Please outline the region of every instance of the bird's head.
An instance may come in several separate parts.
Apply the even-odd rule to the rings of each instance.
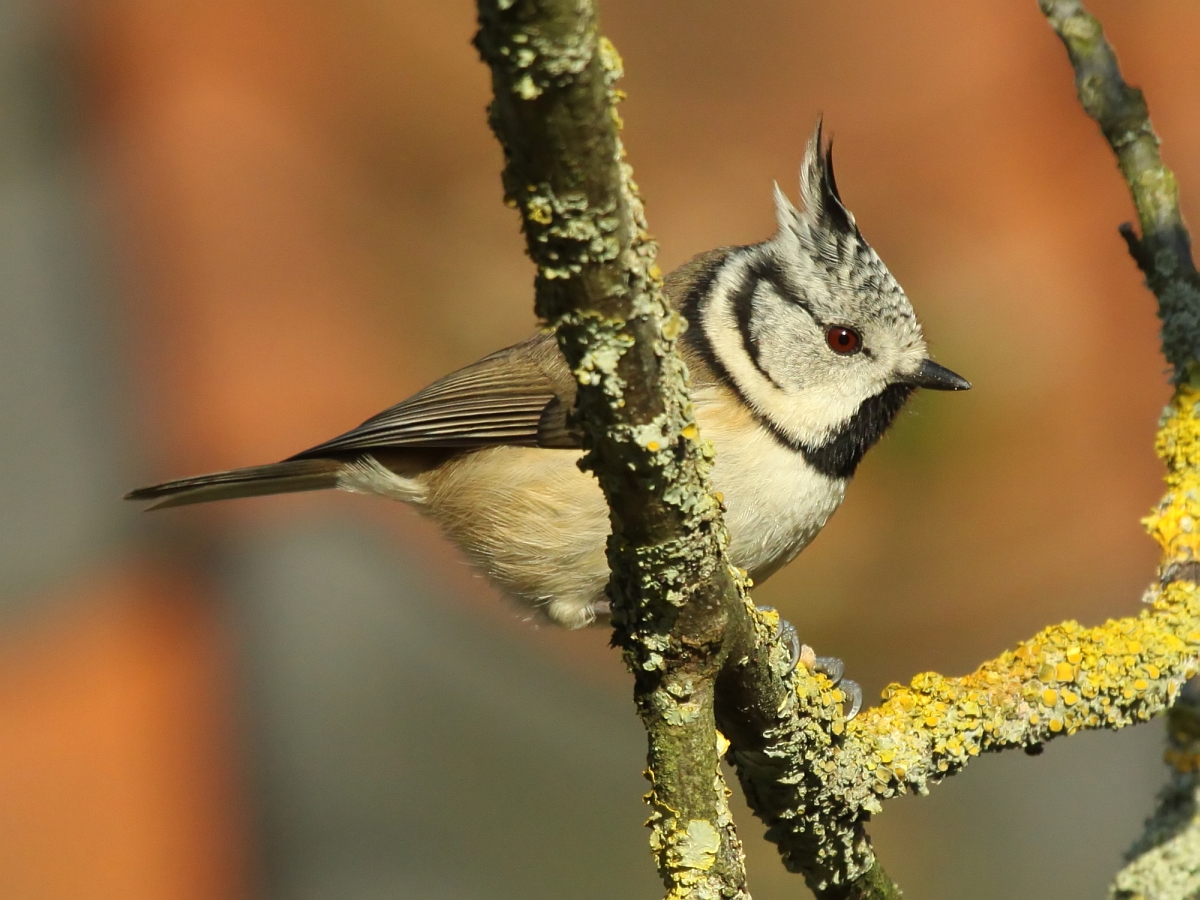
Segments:
[[[840,199],[834,176],[831,148],[823,143],[820,123],[808,145],[800,177],[801,208],[797,209],[778,186],[774,189],[778,231],[766,242],[730,251],[714,274],[708,291],[695,314],[710,356],[746,403],[782,438],[830,473],[847,478],[864,452],[878,439],[914,389],[967,390],[969,382],[930,359],[919,323],[906,294],[862,235],[853,216]]]

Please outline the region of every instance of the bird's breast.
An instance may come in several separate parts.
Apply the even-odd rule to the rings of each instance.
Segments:
[[[760,582],[789,561],[814,538],[843,500],[847,481],[826,476],[807,463],[802,455],[780,443],[744,406],[715,391],[698,391],[695,401],[697,419],[703,436],[713,441],[717,453],[712,476],[715,488],[722,493],[727,511],[726,521],[731,537],[730,556],[733,563],[749,572],[755,580]]]

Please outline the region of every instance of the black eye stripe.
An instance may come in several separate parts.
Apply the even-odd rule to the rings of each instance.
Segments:
[[[761,359],[761,348],[752,333],[751,322],[754,295],[765,279],[756,276],[755,268],[751,268],[746,274],[730,299],[744,350],[757,371],[776,388],[782,391],[783,389],[763,366]]]
[[[764,263],[758,263],[751,271],[751,275],[759,280],[766,282],[780,298],[801,308],[812,318],[821,329],[826,328],[826,324],[814,311],[807,297],[784,283],[777,268]]]

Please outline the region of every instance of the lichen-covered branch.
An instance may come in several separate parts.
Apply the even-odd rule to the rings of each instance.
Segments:
[[[620,73],[620,59],[598,30],[595,4],[586,0],[479,0],[478,48],[494,77],[490,121],[505,150],[505,200],[520,211],[529,254],[537,267],[536,300],[539,316],[556,331],[559,344],[579,383],[577,413],[588,451],[584,464],[595,473],[609,503],[613,528],[608,548],[615,635],[635,676],[635,700],[648,733],[652,845],[670,897],[747,897],[743,858],[727,804],[714,718],[715,678],[723,663],[729,612],[741,613],[740,586],[725,558],[725,531],[707,479],[712,450],[700,440],[687,394],[686,371],[673,343],[685,323],[664,301],[652,243],[619,138],[614,83]]]
[[[1110,893],[1111,900],[1186,900],[1200,895],[1200,697],[1197,682],[1192,680],[1184,688],[1177,703],[1168,713],[1168,747],[1165,756],[1171,772],[1168,784],[1160,793],[1157,809],[1147,823],[1144,834],[1127,853],[1128,865],[1116,875]]]
[[[730,752],[752,805],[767,824],[789,867],[804,871],[812,884],[860,883],[871,854],[862,841],[862,822],[885,799],[908,790],[924,791],[980,753],[1020,747],[1035,753],[1045,741],[1085,728],[1114,728],[1144,720],[1165,710],[1191,675],[1200,646],[1200,603],[1195,582],[1200,574],[1200,432],[1200,380],[1195,363],[1200,351],[1200,291],[1172,174],[1162,163],[1141,92],[1124,84],[1098,23],[1074,0],[1042,1],[1042,9],[1068,48],[1083,108],[1097,120],[1117,156],[1139,215],[1141,238],[1127,225],[1120,229],[1160,304],[1164,353],[1176,370],[1177,393],[1161,424],[1156,448],[1168,466],[1167,493],[1145,524],[1164,550],[1158,581],[1147,595],[1152,607],[1141,615],[1087,630],[1072,622],[1053,627],[963,679],[949,679],[933,673],[919,676],[907,687],[889,686],[882,707],[867,711],[839,737],[834,732],[839,723],[819,704],[800,693],[798,715],[783,709],[762,747]]]
[[[1180,213],[1175,175],[1163,164],[1143,93],[1123,80],[1115,54],[1097,20],[1076,0],[1040,0],[1041,9],[1068,50],[1081,105],[1097,123],[1116,156],[1138,213],[1140,238],[1129,223],[1119,229],[1159,304],[1164,355],[1173,366],[1177,390],[1165,424],[1158,437],[1158,452],[1168,461],[1167,494],[1145,524],[1164,550],[1158,581],[1164,591],[1177,582],[1192,585],[1200,579],[1200,530],[1194,526],[1200,516],[1200,460],[1196,455],[1197,439],[1194,428],[1172,429],[1189,405],[1194,416],[1200,377],[1195,361],[1200,360],[1200,282],[1191,253],[1190,236]],[[1200,894],[1200,823],[1195,809],[1199,784],[1195,762],[1200,736],[1200,691],[1194,682],[1184,687],[1181,699],[1169,717],[1171,779],[1144,834],[1128,854],[1129,864],[1119,873],[1112,886],[1112,897],[1151,900],[1181,900]]]

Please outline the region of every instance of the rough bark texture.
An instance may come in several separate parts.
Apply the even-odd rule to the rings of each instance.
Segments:
[[[712,449],[701,442],[686,392],[686,371],[673,343],[685,323],[665,304],[655,254],[619,140],[614,83],[621,73],[617,52],[599,35],[595,5],[585,0],[480,0],[477,47],[494,74],[490,121],[505,150],[505,201],[520,210],[529,253],[536,266],[536,303],[539,316],[556,331],[561,349],[580,383],[577,412],[589,450],[584,464],[595,473],[610,505],[613,532],[608,546],[615,636],[635,677],[635,701],[648,733],[652,844],[669,896],[747,897],[743,858],[726,800],[714,715],[715,677],[723,661],[723,637],[730,610],[742,606],[736,575],[725,560],[725,532],[707,478]]]
[[[713,452],[698,433],[687,397],[686,372],[672,342],[684,325],[665,303],[639,200],[623,157],[615,108],[620,59],[598,32],[594,0],[479,0],[478,48],[493,72],[492,124],[505,149],[505,198],[521,215],[536,276],[537,307],[580,382],[578,414],[589,451],[585,463],[596,475],[610,504],[613,532],[609,545],[615,638],[635,676],[635,699],[649,736],[651,842],[670,897],[747,897],[741,849],[730,818],[717,761],[725,749],[749,801],[790,870],[800,872],[819,898],[892,898],[900,895],[873,855],[864,825],[884,800],[910,790],[922,793],[982,753],[1020,747],[1035,753],[1046,741],[1087,728],[1120,728],[1165,711],[1194,672],[1200,644],[1200,526],[1200,377],[1193,363],[1200,348],[1200,295],[1170,172],[1162,166],[1140,92],[1125,86],[1097,24],[1075,2],[1042,2],[1043,10],[1069,48],[1083,102],[1114,147],[1138,209],[1143,236],[1122,230],[1160,303],[1165,354],[1176,369],[1177,393],[1162,422],[1156,448],[1168,466],[1168,492],[1146,524],[1164,550],[1162,570],[1142,615],[1087,629],[1073,622],[1055,625],[962,679],[928,673],[887,689],[882,705],[845,724],[838,693],[825,678],[802,669],[790,677],[772,616],[754,610],[739,574],[725,561],[725,530],[706,478]]]

